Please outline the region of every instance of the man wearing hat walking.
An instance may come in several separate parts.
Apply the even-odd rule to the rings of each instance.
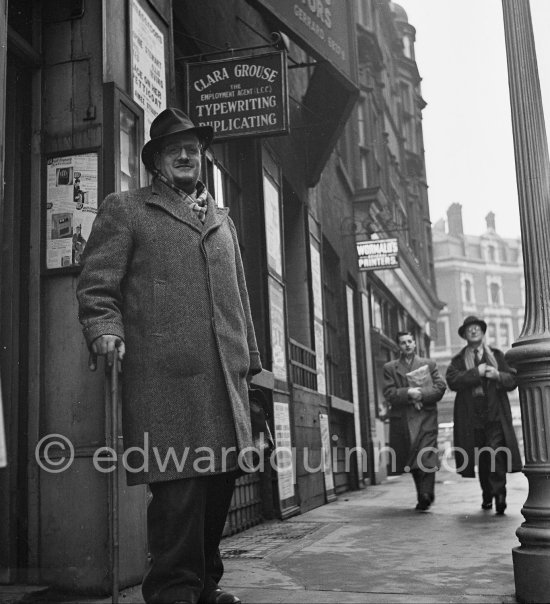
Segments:
[[[516,388],[515,372],[506,362],[502,352],[485,344],[484,340],[487,324],[476,316],[468,316],[458,330],[459,335],[467,341],[467,345],[452,359],[446,373],[448,388],[457,392],[454,407],[454,442],[457,471],[464,477],[475,477],[475,465],[478,465],[478,474],[482,492],[482,509],[491,510],[494,498],[496,514],[503,514],[506,508],[506,472],[522,471],[522,462],[512,422],[511,410],[507,392]]]
[[[246,448],[252,446],[247,381],[261,369],[236,231],[226,209],[219,208],[200,180],[202,154],[213,138],[211,127],[196,127],[180,109],[167,108],[152,121],[149,141],[142,150],[142,161],[153,176],[152,185],[138,190],[111,194],[102,202],[85,250],[78,288],[79,316],[91,354],[90,368],[95,370],[97,354],[124,358],[122,411],[124,446],[128,453],[126,468],[128,485],[148,483],[153,496],[147,514],[150,566],[141,587],[146,603],[181,602],[227,604],[241,601],[217,586],[224,570],[218,549],[238,471],[251,467]]]

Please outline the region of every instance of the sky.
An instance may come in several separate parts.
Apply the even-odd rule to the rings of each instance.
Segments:
[[[496,214],[496,232],[504,237],[520,237],[520,228],[503,23],[501,0],[395,0],[407,12],[409,23],[416,28],[415,57],[422,80],[421,91],[427,106],[423,111],[423,130],[430,211],[432,224],[445,217],[448,207],[456,201],[462,205],[464,232],[476,236],[486,231],[486,216],[491,210]],[[530,0],[546,124],[550,122],[550,38],[547,33],[550,22],[550,0]]]

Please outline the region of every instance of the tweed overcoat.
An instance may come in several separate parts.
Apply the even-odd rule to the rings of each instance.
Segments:
[[[122,374],[122,429],[127,458],[126,468],[128,485],[196,476],[206,472],[230,471],[236,467],[237,453],[252,445],[246,376],[261,371],[241,257],[235,229],[226,209],[219,209],[210,195],[204,225],[174,190],[155,180],[151,186],[134,191],[111,194],[101,204],[84,253],[83,266],[77,289],[79,316],[88,346],[100,335],[112,334],[124,339],[126,350]]]
[[[466,369],[465,356],[466,346],[458,354],[453,357],[446,373],[446,379],[450,389],[457,392],[454,405],[454,437],[455,457],[457,468],[463,468],[459,473],[464,477],[475,477],[475,441],[474,437],[475,417],[474,402],[472,392],[475,387],[481,385],[482,379],[477,368]],[[522,470],[522,461],[513,425],[510,405],[507,392],[516,389],[515,371],[506,362],[502,351],[489,347],[495,358],[500,376],[500,382],[487,380],[487,396],[497,402],[502,427],[505,439],[505,445],[510,451],[510,466],[508,470],[514,472]]]
[[[419,453],[422,449],[431,448],[436,450],[425,451],[421,456],[422,466],[427,469],[438,467],[437,444],[438,422],[437,403],[442,397],[446,389],[445,382],[439,373],[436,364],[433,360],[416,356],[409,367],[402,357],[385,364],[383,369],[384,383],[383,393],[386,400],[390,405],[390,447],[395,453],[396,466],[394,472],[399,473],[403,472],[406,465],[412,470],[419,469]],[[406,374],[427,364],[431,378],[431,385],[421,388],[423,408],[418,411],[408,398],[409,383]]]

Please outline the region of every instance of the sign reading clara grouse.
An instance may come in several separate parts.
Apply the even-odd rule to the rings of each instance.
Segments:
[[[287,72],[285,51],[280,51],[259,55],[196,63],[187,63],[187,111],[194,123],[201,126],[210,125],[214,129],[216,141],[246,136],[262,136],[288,134]]]
[[[399,267],[398,241],[395,237],[390,239],[370,240],[369,241],[357,242],[358,264],[358,269],[364,271],[386,269],[394,269]]]

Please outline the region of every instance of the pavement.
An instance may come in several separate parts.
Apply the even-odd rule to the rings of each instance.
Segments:
[[[223,540],[221,548],[226,570],[221,586],[239,596],[244,604],[405,603],[516,603],[511,549],[519,544],[514,532],[524,520],[520,510],[527,497],[528,485],[525,475],[518,473],[508,475],[508,508],[503,516],[481,509],[481,494],[477,479],[464,479],[448,470],[440,470],[436,480],[436,501],[427,513],[415,511],[415,494],[412,478],[407,475],[391,478],[385,483],[340,495],[336,501],[285,521],[269,521]],[[139,586],[121,592],[119,603],[143,604]],[[109,604],[110,598],[67,598],[62,601],[82,604]],[[52,602],[50,598],[27,594],[25,598],[9,602]]]

